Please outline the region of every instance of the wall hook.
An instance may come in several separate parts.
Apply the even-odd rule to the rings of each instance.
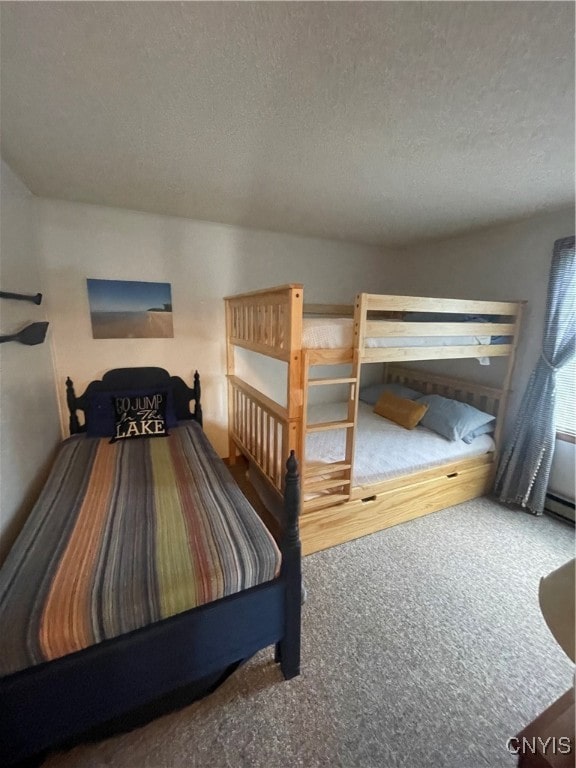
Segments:
[[[0,291],[0,298],[5,298],[32,302],[38,305],[42,302],[42,293],[38,293],[34,295],[29,295],[7,292]]]
[[[36,345],[44,342],[49,322],[38,322],[29,325],[19,332],[15,334],[0,336],[0,343],[11,341],[17,341],[26,345]]]

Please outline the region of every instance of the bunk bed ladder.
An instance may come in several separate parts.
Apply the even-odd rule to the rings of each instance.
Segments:
[[[320,463],[310,464],[305,462],[302,477],[302,512],[307,513],[348,501],[350,497],[352,479],[354,440],[356,418],[358,373],[355,365],[350,376],[339,376],[323,378],[310,378],[310,355],[305,352],[303,370],[303,402],[302,455],[305,455],[305,436],[314,432],[341,429],[346,429],[346,445],[345,454],[342,460],[330,463]],[[308,395],[309,387],[321,387],[331,385],[345,385],[349,387],[347,416],[342,420],[308,424],[307,417]],[[305,497],[314,494],[312,498]]]

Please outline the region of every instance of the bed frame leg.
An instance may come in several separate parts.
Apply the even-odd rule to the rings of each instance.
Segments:
[[[281,572],[286,584],[285,601],[285,633],[283,639],[276,644],[275,658],[280,664],[285,679],[289,679],[300,674],[300,646],[302,587],[301,564],[301,547],[299,535],[298,521],[300,497],[298,467],[293,450],[287,462],[287,471],[285,484],[284,505],[286,528],[281,546],[282,554]]]

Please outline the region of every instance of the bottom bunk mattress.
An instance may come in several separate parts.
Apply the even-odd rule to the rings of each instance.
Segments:
[[[406,429],[373,412],[373,406],[359,401],[352,487],[366,486],[392,479],[413,472],[423,470],[461,459],[476,457],[494,450],[495,446],[494,440],[487,434],[476,437],[469,445],[462,440],[449,440],[420,425],[411,430]],[[346,433],[344,429],[311,432],[306,439],[306,465],[341,461],[345,458]],[[308,424],[345,420],[347,403],[324,403],[309,407]]]
[[[0,677],[41,663],[57,659],[210,602],[272,580],[280,573],[281,555],[273,539],[213,449],[198,424],[190,421],[172,429],[168,437],[115,441],[76,435],[63,442],[45,487],[0,573]]]

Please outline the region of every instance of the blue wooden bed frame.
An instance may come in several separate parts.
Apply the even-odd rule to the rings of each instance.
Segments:
[[[0,766],[40,765],[48,750],[68,747],[83,740],[103,737],[141,725],[159,715],[192,702],[212,692],[235,670],[260,649],[275,644],[275,657],[286,680],[298,675],[300,670],[301,584],[301,556],[298,526],[299,482],[293,451],[287,462],[284,502],[285,520],[280,546],[282,559],[280,575],[274,580],[199,607],[64,657],[17,672],[0,680]],[[195,372],[193,388],[189,388],[181,378],[171,376],[162,368],[116,368],[90,384],[82,396],[76,398],[72,381],[66,379],[71,434],[85,431],[85,425],[80,423],[76,410],[86,410],[89,392],[172,386],[177,419],[202,421],[200,376]],[[189,406],[194,400],[194,412]]]

